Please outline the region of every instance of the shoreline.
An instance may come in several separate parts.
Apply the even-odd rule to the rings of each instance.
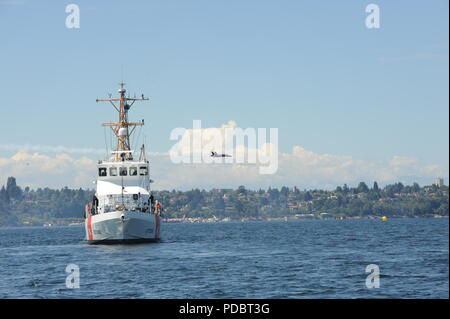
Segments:
[[[383,221],[381,216],[367,216],[363,217],[359,216],[351,217],[332,217],[322,218],[309,216],[305,217],[289,216],[284,217],[248,218],[233,219],[229,218],[203,218],[199,217],[191,218],[162,218],[161,223],[217,223],[236,222],[240,222],[285,221],[312,221],[329,220],[327,221],[336,220],[363,220],[361,219],[378,220]],[[2,225],[0,228],[22,227],[70,227],[83,226],[85,221],[75,222],[73,221],[69,222],[53,220],[49,222],[45,222],[41,224],[31,224],[9,225]],[[435,218],[448,219],[450,216],[436,215],[430,215],[428,216],[422,216],[418,217],[414,216],[395,216],[387,217],[387,222],[391,219],[418,219]]]
[[[317,218],[309,217],[305,218],[288,216],[290,217],[254,218],[247,218],[235,219],[225,218],[221,219],[219,218],[215,219],[209,218],[174,218],[162,219],[162,222],[167,223],[214,223],[231,222],[264,221],[290,221],[297,220],[301,221],[328,220],[357,220],[361,219],[382,220],[382,217],[376,216],[358,217],[346,217],[340,218],[336,217],[328,218]],[[409,216],[396,216],[388,217],[387,220],[394,219],[414,219],[437,218],[444,218],[448,219],[450,216],[433,215],[428,216],[423,216],[419,217]]]

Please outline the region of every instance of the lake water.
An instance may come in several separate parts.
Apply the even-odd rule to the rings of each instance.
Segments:
[[[161,224],[162,243],[129,245],[89,246],[83,242],[84,230],[81,226],[65,227],[0,228],[0,298],[449,298],[449,248],[448,219],[420,219],[359,220],[287,221],[259,222],[235,222],[192,224],[183,223]],[[77,264],[80,272],[80,289],[66,288],[67,264]],[[380,288],[366,288],[366,267],[375,263],[380,269]]]

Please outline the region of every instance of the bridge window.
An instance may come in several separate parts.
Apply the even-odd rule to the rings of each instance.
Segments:
[[[99,176],[107,176],[107,169],[105,168],[99,168]]]
[[[111,177],[112,176],[117,176],[117,168],[115,167],[111,167],[109,171]]]
[[[139,174],[142,176],[144,176],[148,174],[148,170],[146,166],[143,166],[139,167]]]
[[[137,174],[137,167],[130,167],[129,174],[130,172],[130,176],[136,176]]]
[[[127,176],[127,169],[126,167],[122,167],[119,169],[120,175],[121,176]]]

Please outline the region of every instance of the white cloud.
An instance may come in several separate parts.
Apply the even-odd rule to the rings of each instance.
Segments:
[[[379,161],[362,160],[347,156],[314,153],[299,146],[295,146],[290,153],[279,153],[279,169],[275,175],[261,175],[256,165],[242,164],[172,164],[167,156],[152,158],[153,167],[152,172],[155,181],[154,188],[163,189],[188,189],[193,187],[206,188],[232,188],[242,185],[252,188],[266,188],[270,186],[297,186],[301,188],[325,188],[329,189],[345,183],[355,185],[361,181],[369,183],[376,181],[381,185],[400,181],[409,184],[416,181],[422,184],[427,183],[432,183],[436,176],[448,176],[448,170],[440,165],[420,165],[417,159],[399,157],[395,156],[390,159]]]
[[[448,176],[448,171],[439,165],[419,165],[416,159],[401,160],[397,157],[383,161],[366,161],[355,159],[350,156],[344,156],[314,153],[299,146],[295,146],[291,153],[279,153],[279,169],[275,175],[261,175],[256,164],[218,164],[214,163],[186,164],[173,164],[168,155],[150,156],[152,178],[156,182],[152,185],[156,189],[188,189],[196,187],[201,188],[232,188],[242,185],[252,188],[287,185],[303,188],[333,188],[344,183],[354,185],[361,181],[371,182],[376,180],[381,184],[400,181],[410,184],[414,181],[431,183],[436,176]],[[96,177],[96,160],[86,157],[75,158],[64,153],[51,156],[38,153],[30,153],[23,150],[10,157],[0,158],[0,185],[5,183],[8,176],[15,176],[21,186],[60,188],[64,186],[90,188],[94,186],[92,182]]]
[[[0,158],[0,184],[4,183],[9,175],[17,178],[20,186],[29,186],[33,188],[42,187],[47,187],[60,188],[65,186],[72,187],[88,187],[92,188],[92,182],[95,178],[92,173],[95,173],[95,169],[96,161],[88,157],[74,158],[67,154],[62,153],[51,156],[38,153],[30,153],[26,151],[21,151],[8,158]]]
[[[183,190],[193,188],[234,188],[240,185],[255,189],[260,188],[287,186],[296,186],[300,188],[333,188],[344,183],[354,185],[361,181],[369,183],[376,181],[381,185],[399,181],[410,184],[415,181],[430,184],[438,176],[448,178],[448,165],[433,164],[429,165],[421,164],[417,158],[396,156],[383,160],[363,160],[345,155],[319,154],[300,146],[294,146],[291,152],[278,152],[278,171],[272,175],[259,174],[258,164],[232,163],[173,164],[168,152],[149,155],[151,176],[155,181],[153,189],[179,189]],[[38,146],[28,146],[9,157],[0,157],[0,185],[5,183],[8,176],[15,176],[21,186],[61,188],[65,186],[72,187],[94,188],[92,182],[96,177],[96,157],[104,152],[92,149],[78,149],[64,147]],[[202,128],[202,142],[209,143],[205,149],[187,149],[185,141],[194,131],[187,129],[181,139],[180,147],[186,155],[197,152],[210,151],[209,147],[216,147],[214,135],[228,127],[237,128],[236,122],[230,121],[219,128]],[[231,151],[235,154],[250,152],[246,145],[238,144]],[[258,148],[249,150],[259,152],[273,145],[268,143]],[[11,151],[19,146],[2,147]],[[56,154],[45,155],[45,151]],[[67,152],[54,152],[58,150],[64,150]]]
[[[200,120],[193,120],[193,129],[175,128],[170,135],[171,140],[177,141],[169,152],[172,163],[198,163],[213,164],[228,163],[243,164],[241,163],[257,164],[259,173],[262,174],[275,174],[278,168],[278,129],[274,128],[267,129],[263,128],[249,128],[243,129],[238,127],[236,121],[230,121],[219,128],[202,128]],[[212,158],[209,153],[213,151],[220,153],[230,154],[232,157],[220,158]]]

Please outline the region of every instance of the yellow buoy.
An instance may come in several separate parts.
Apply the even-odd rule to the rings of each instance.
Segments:
[[[384,216],[380,219],[383,221],[387,221],[387,217],[385,216]]]

